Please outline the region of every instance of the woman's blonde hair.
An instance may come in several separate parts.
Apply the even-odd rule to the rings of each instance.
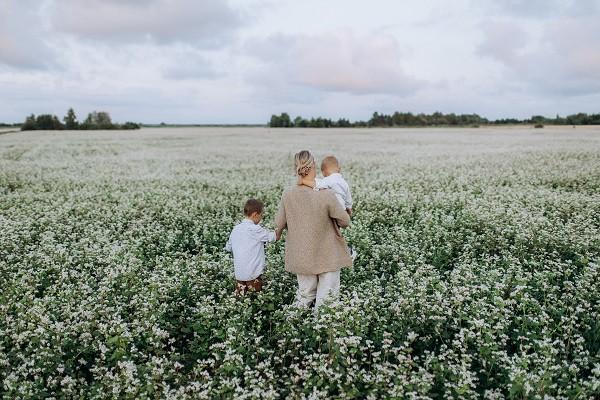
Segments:
[[[303,177],[307,176],[311,169],[315,167],[315,161],[313,156],[309,150],[303,150],[295,154],[294,158],[296,175],[298,176],[299,182]]]

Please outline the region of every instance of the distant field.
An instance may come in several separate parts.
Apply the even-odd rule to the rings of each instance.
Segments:
[[[93,131],[13,132],[0,137],[0,397],[259,398],[411,398],[599,398],[600,389],[600,127],[365,129],[153,128],[136,131]],[[296,287],[295,277],[283,270],[283,241],[267,247],[266,289],[253,300],[234,298],[232,258],[221,250],[246,198],[257,197],[267,203],[265,225],[270,228],[283,189],[293,183],[292,154],[307,147],[320,157],[332,153],[339,157],[355,198],[355,216],[345,235],[360,254],[353,268],[342,271],[342,297],[318,315],[291,307]]]

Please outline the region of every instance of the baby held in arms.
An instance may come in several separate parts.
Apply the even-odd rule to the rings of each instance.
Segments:
[[[321,169],[324,179],[317,179],[316,186],[317,189],[331,189],[334,191],[338,201],[350,216],[352,213],[352,198],[350,188],[348,184],[341,174],[341,168],[338,160],[335,156],[331,155],[326,157],[322,160]]]
[[[321,163],[321,171],[324,178],[316,180],[316,190],[329,189],[333,190],[338,201],[350,216],[352,215],[352,198],[349,185],[342,175],[340,163],[336,157],[331,155],[324,157]],[[356,258],[357,254],[353,248],[349,246],[348,249],[353,260]]]

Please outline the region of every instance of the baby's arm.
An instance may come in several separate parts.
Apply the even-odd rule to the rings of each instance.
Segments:
[[[316,184],[315,189],[318,190],[327,189],[331,189],[332,187],[330,183],[327,179],[327,178],[320,179],[316,178],[315,180]]]
[[[349,186],[346,181],[345,183],[344,192],[344,205],[346,210],[351,217],[352,214],[352,209],[353,203],[351,191]]]
[[[226,243],[226,244],[224,248],[224,250],[228,252],[232,252],[231,236],[230,236]]]

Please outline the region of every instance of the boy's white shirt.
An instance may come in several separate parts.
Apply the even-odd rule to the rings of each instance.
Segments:
[[[333,173],[328,176],[321,179],[316,179],[316,189],[324,189],[328,188],[334,191],[338,200],[344,209],[352,209],[352,198],[350,189],[348,184],[340,173]]]
[[[233,253],[234,261],[234,271],[236,279],[242,281],[247,281],[255,279],[263,273],[265,264],[265,260],[264,243],[275,241],[275,232],[269,231],[260,225],[255,223],[251,220],[246,218],[234,227],[226,244],[225,250]]]

